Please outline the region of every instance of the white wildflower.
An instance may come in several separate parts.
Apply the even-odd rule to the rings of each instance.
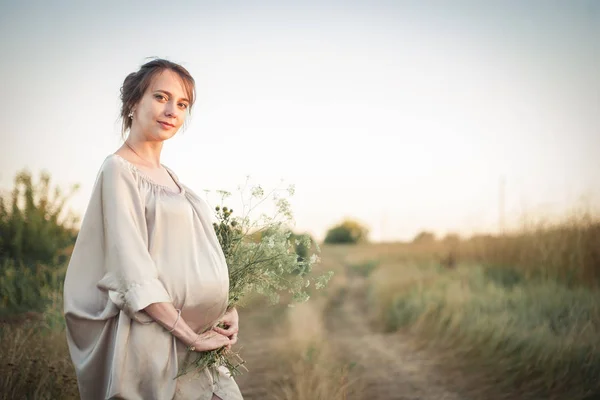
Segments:
[[[251,196],[254,197],[260,198],[261,197],[264,195],[264,191],[260,185],[258,185],[251,188]]]
[[[243,207],[241,213],[235,213],[233,217],[229,217],[230,213],[217,213],[218,220],[215,229],[229,268],[229,306],[235,306],[251,293],[266,296],[273,305],[281,301],[279,293],[287,290],[292,296],[290,307],[309,300],[308,289],[312,281],[313,287],[320,289],[324,287],[333,274],[332,270],[318,277],[312,276],[312,265],[320,261],[319,254],[311,254],[306,261],[306,256],[299,257],[297,253],[299,249],[293,246],[304,246],[303,252],[312,251],[312,242],[308,236],[296,237],[293,233],[294,222],[290,203],[286,197],[295,194],[295,185],[288,185],[287,190],[280,187],[266,194],[261,185],[253,185],[248,182],[238,188],[242,195]],[[226,367],[233,376],[239,374],[239,359],[233,365],[229,360],[228,350],[219,349],[219,357],[213,352],[206,352],[198,355],[191,365],[200,371],[208,365]],[[224,190],[217,190],[216,194],[222,198],[221,209],[225,208],[222,201],[232,194]],[[274,213],[262,212],[268,198]],[[315,241],[316,253],[321,253],[318,245]],[[252,199],[256,199],[256,204],[252,204]]]
[[[294,184],[290,184],[287,189],[289,195],[292,196],[295,194],[295,186]]]

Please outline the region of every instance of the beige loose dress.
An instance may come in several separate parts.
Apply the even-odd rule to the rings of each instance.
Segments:
[[[213,325],[225,312],[228,296],[228,271],[224,256],[212,226],[212,213],[206,202],[181,183],[174,172],[163,165],[180,188],[180,193],[155,183],[133,164],[116,154],[111,154],[102,162],[67,270],[64,286],[64,305],[69,351],[76,371],[81,398],[85,400],[108,399],[147,400],[209,400],[215,394],[224,400],[242,399],[238,386],[224,368],[217,370],[218,380],[213,380],[212,372],[191,373],[175,379],[179,367],[188,354],[185,345],[143,311],[147,305],[158,302],[172,302],[175,307],[182,310],[181,316],[198,333]]]

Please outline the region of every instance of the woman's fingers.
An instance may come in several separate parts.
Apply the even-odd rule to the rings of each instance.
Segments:
[[[217,326],[213,328],[213,330],[225,336],[229,337],[233,335],[238,333],[238,328],[234,327],[229,327],[231,328],[225,329]]]
[[[207,331],[199,336],[190,346],[196,351],[206,351],[220,348],[226,346],[230,346],[231,342],[230,338],[217,332],[213,331]]]
[[[226,329],[218,327],[213,327],[213,331],[214,331],[222,335],[227,336],[228,336],[228,331]]]
[[[231,346],[237,342],[238,338],[238,329],[235,329],[231,328],[227,330],[227,329],[220,328],[218,327],[214,327],[213,330],[217,333],[221,335],[226,336],[230,342]]]
[[[216,332],[215,333],[219,338],[219,339],[228,344],[230,343],[230,337],[226,335]]]
[[[230,337],[230,341],[231,345],[234,345],[238,340],[238,336],[236,332],[235,334],[234,334]]]

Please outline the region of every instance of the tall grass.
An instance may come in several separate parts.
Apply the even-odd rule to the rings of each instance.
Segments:
[[[290,400],[309,400],[320,399],[345,400],[350,389],[355,393],[360,390],[359,383],[351,378],[349,365],[340,362],[338,355],[333,352],[329,346],[322,320],[323,301],[312,301],[307,303],[303,303],[289,310],[286,328],[288,333],[282,334],[287,339],[279,343],[277,347],[277,363],[280,367],[280,373],[283,378],[272,390],[273,399]]]
[[[520,231],[498,237],[486,236],[476,237],[459,245],[456,250],[460,259],[472,261],[486,265],[518,268],[528,278],[554,279],[570,286],[582,285],[596,288],[600,286],[600,219],[589,212],[571,214],[559,221],[552,223],[544,221],[524,221]]]
[[[434,262],[439,265],[448,267],[447,262],[449,254],[459,263],[514,269],[518,269],[525,278],[552,279],[559,281],[568,286],[600,287],[600,215],[584,210],[576,210],[553,221],[523,217],[521,225],[517,230],[501,235],[482,234],[460,240],[447,241],[441,240],[423,243],[390,243],[357,245],[354,249],[345,248],[352,253],[347,259],[348,263],[358,263],[371,259],[378,259],[398,265],[408,262],[416,261],[429,263]]]
[[[451,270],[435,260],[442,246],[428,252],[421,247],[402,252],[400,245],[371,275],[371,303],[377,312],[380,328],[387,331],[406,330],[423,339],[423,343],[445,351],[454,359],[456,365],[475,371],[485,371],[493,380],[490,390],[524,398],[559,398],[580,399],[593,394],[600,395],[600,293],[598,289],[600,244],[600,223],[590,218],[564,220],[562,225],[537,225],[524,228],[521,233],[503,237],[480,237],[461,244],[459,255],[464,264]]]
[[[16,325],[3,325],[0,330],[0,353],[2,357],[0,364],[0,399],[4,400],[21,399],[75,399],[79,398],[74,370],[69,357],[65,333],[61,330],[50,329],[41,321],[29,321]]]
[[[63,303],[60,288],[65,272],[61,269],[39,266],[33,269],[25,267],[15,268],[14,264],[8,262],[3,265],[0,276],[0,287],[2,291],[3,308],[0,313],[4,321],[0,322],[0,399],[74,399],[79,398],[75,374],[68,351],[62,307]]]
[[[544,394],[548,396],[558,393],[572,399],[581,398],[588,393],[600,393],[600,301],[599,293],[583,288],[568,288],[553,281],[537,282],[524,281],[507,287],[489,278],[484,268],[468,267],[452,271],[436,271],[437,277],[431,280],[433,273],[425,271],[418,279],[418,272],[412,272],[413,286],[405,282],[402,291],[393,296],[388,293],[391,288],[379,284],[376,280],[387,280],[384,273],[374,277],[375,298],[389,298],[382,311],[382,322],[388,330],[406,329],[424,339],[424,343],[444,349],[452,349],[452,354],[465,365],[484,367],[499,378],[494,387],[508,393],[521,387],[524,393]]]

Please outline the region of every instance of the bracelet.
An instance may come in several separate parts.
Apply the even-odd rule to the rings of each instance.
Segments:
[[[195,351],[195,349],[196,349],[194,345],[200,338],[200,334],[198,334],[196,338],[190,345],[189,347],[188,345],[188,350],[191,351]]]
[[[175,322],[172,327],[168,332],[173,332],[179,320],[181,315],[181,311],[180,309],[176,309],[178,313],[177,317],[175,321]]]

